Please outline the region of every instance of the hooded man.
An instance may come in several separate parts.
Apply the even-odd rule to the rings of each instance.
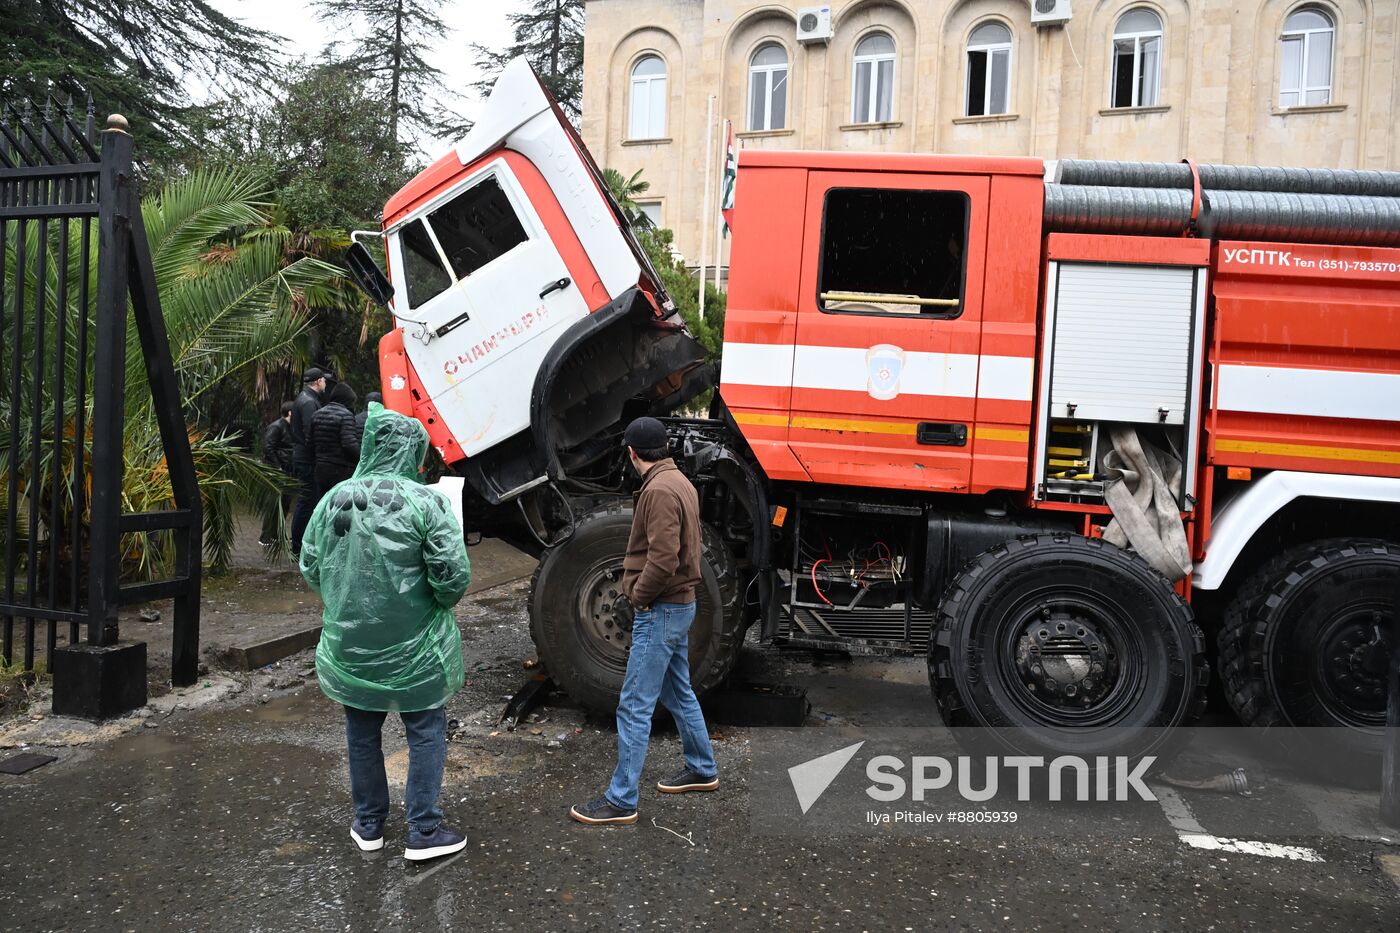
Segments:
[[[429,444],[426,430],[416,421],[373,404],[370,409],[360,463],[351,479],[336,486],[317,506],[306,529],[300,563],[302,575],[324,602],[323,627],[315,657],[321,691],[344,707],[354,816],[350,835],[362,851],[382,849],[389,803],[380,732],[388,711],[399,712],[410,748],[404,803],[410,829],[403,857],[422,861],[464,849],[466,836],[444,824],[439,799],[446,752],[446,702],[464,683],[460,636],[452,609],[468,588],[470,570],[463,535],[446,497],[420,483],[420,469]]]
[[[359,459],[361,434],[355,423],[355,416],[352,410],[356,400],[356,394],[348,383],[342,381],[337,383],[326,396],[326,402],[312,417],[307,439],[307,449],[313,463],[313,474],[318,499],[338,483],[350,477]]]

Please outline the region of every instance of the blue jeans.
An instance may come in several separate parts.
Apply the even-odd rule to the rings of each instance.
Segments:
[[[629,811],[638,807],[638,786],[649,743],[653,715],[658,701],[671,712],[680,734],[687,769],[702,777],[711,778],[718,772],[702,711],[691,686],[688,653],[689,631],[695,616],[695,604],[656,603],[648,610],[635,611],[628,663],[616,717],[619,750],[617,767],[605,797],[615,806]]]
[[[293,476],[298,482],[296,505],[294,509],[291,530],[291,545],[293,553],[299,556],[305,531],[315,507],[319,500],[316,489],[313,463],[297,461],[293,466]]]
[[[439,798],[446,755],[446,717],[445,706],[434,709],[400,713],[409,745],[409,762],[405,792],[407,822],[420,833],[431,834],[442,820]],[[381,729],[387,714],[381,711],[365,711],[346,706],[345,710],[347,743],[352,796],[356,816],[364,827],[372,832],[386,821],[389,807],[388,789],[381,743]]]

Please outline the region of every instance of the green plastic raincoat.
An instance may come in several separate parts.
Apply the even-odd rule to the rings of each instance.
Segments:
[[[371,403],[364,431],[359,464],[352,477],[329,490],[315,509],[306,530],[299,567],[308,584],[323,597],[324,625],[316,653],[317,673],[323,693],[343,705],[371,711],[418,711],[440,707],[464,682],[460,637],[452,609],[467,589],[470,573],[463,535],[446,497],[422,484],[418,473],[428,446],[427,432],[419,422]]]

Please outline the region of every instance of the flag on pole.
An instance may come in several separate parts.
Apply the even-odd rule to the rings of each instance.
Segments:
[[[724,220],[724,230],[726,234],[731,230],[733,217],[735,186],[737,175],[737,154],[734,143],[732,124],[726,121],[727,134],[726,155],[724,162],[721,185],[721,210]]]

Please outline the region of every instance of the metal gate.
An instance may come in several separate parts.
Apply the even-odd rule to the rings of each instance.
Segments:
[[[0,117],[0,342],[0,514],[3,518],[3,589],[0,594],[0,662],[32,669],[40,653],[49,666],[64,645],[113,646],[118,642],[118,608],[123,605],[174,597],[172,681],[185,686],[197,679],[202,510],[187,431],[132,172],[132,140],[123,117],[111,116],[103,133],[95,133],[92,104],[79,114],[70,102],[20,110],[8,105]],[[122,513],[123,431],[127,387],[140,390],[143,380],[152,394],[174,501],[173,509],[142,513]],[[121,584],[125,536],[154,533],[174,535],[174,574],[163,581]],[[146,378],[128,378],[128,313],[134,322]]]

